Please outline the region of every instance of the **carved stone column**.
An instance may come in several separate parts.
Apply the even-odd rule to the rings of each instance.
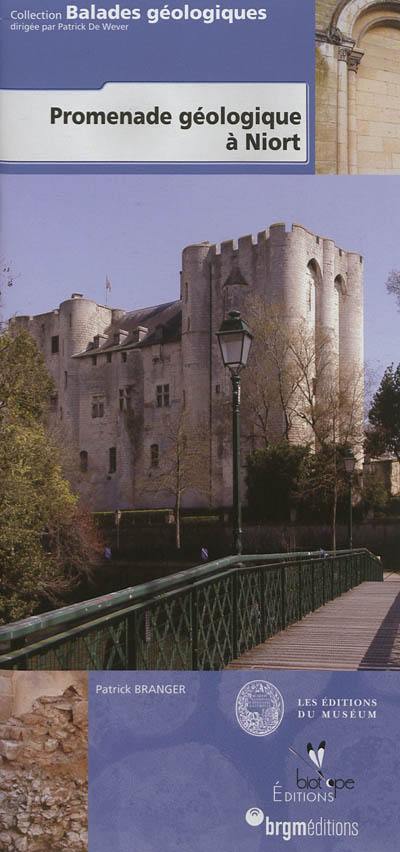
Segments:
[[[338,165],[338,174],[348,174],[349,170],[349,162],[348,143],[349,139],[348,126],[348,63],[349,48],[341,46],[338,49],[338,106],[337,125]]]
[[[348,148],[349,174],[358,174],[358,157],[357,134],[357,74],[360,62],[363,56],[363,52],[358,50],[353,50],[348,56]]]

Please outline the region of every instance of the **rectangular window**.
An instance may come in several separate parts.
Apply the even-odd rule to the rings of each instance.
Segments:
[[[95,398],[92,403],[91,414],[92,418],[96,418],[98,417],[100,418],[104,416],[104,401],[101,399]]]
[[[115,473],[117,468],[117,454],[116,447],[111,447],[109,450],[109,473]]]
[[[80,454],[80,471],[83,473],[87,472],[88,468],[88,455],[87,451],[81,451]]]
[[[107,353],[106,358],[107,363],[111,363],[112,359],[112,353]]]
[[[50,398],[50,409],[52,412],[56,412],[57,411],[58,403],[58,394],[53,394]]]
[[[152,444],[150,449],[151,457],[151,467],[158,467],[159,463],[159,445],[157,444]]]
[[[119,410],[122,411],[127,410],[125,411],[131,410],[132,406],[132,386],[127,386],[119,390]]]
[[[51,353],[56,355],[59,351],[59,336],[57,335],[51,337]]]
[[[156,385],[156,403],[157,407],[168,407],[170,403],[170,392],[169,388],[170,388],[169,384],[162,385]]]
[[[64,387],[67,388],[68,382],[68,372],[66,371],[64,371]]]
[[[221,389],[220,384],[216,384],[215,389],[216,394],[220,394]]]
[[[93,366],[96,366],[97,362],[97,357],[98,356],[95,355],[91,356],[91,361]]]
[[[126,363],[127,359],[127,354],[126,352],[122,352],[121,355],[121,359],[123,363]]]

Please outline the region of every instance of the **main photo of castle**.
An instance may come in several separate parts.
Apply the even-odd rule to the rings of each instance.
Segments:
[[[219,669],[277,633],[331,601],[341,626],[345,592],[355,591],[349,605],[364,611],[366,632],[360,646],[350,630],[348,642],[349,666],[376,665],[374,637],[397,595],[399,519],[398,346],[399,255],[397,179],[335,177],[293,178],[125,176],[4,177],[2,238],[0,368],[0,667]],[[233,359],[220,343],[227,324],[248,343]],[[396,580],[383,584],[383,567],[394,574]],[[370,610],[370,592],[382,602]],[[386,665],[399,664],[389,651]],[[334,664],[344,657],[338,644]],[[319,643],[310,640],[310,657]]]
[[[193,486],[185,488],[181,502],[188,507],[230,507],[232,500],[232,453],[229,416],[231,391],[228,371],[223,366],[216,335],[223,319],[235,308],[251,323],[257,303],[279,312],[278,323],[287,323],[298,329],[302,325],[304,355],[314,362],[322,358],[323,341],[328,339],[332,353],[330,375],[345,397],[350,376],[359,385],[353,415],[363,433],[363,258],[358,251],[345,251],[331,238],[319,236],[301,225],[290,227],[277,223],[255,236],[249,235],[220,244],[201,243],[183,248],[181,272],[176,274],[178,298],[159,305],[128,311],[98,303],[77,292],[49,312],[33,316],[15,316],[11,321],[12,331],[24,328],[33,336],[44,357],[54,384],[49,416],[62,427],[65,441],[73,448],[72,485],[81,495],[84,504],[96,511],[169,506],[172,492],[163,472],[181,431],[194,446],[184,448],[182,455],[191,455]],[[265,442],[265,435],[261,437],[248,402],[252,393],[243,394],[242,472],[244,479],[247,454]],[[296,411],[285,431],[291,443],[315,442],[310,423]],[[269,438],[280,440],[284,434],[285,402],[277,396],[270,400]],[[312,381],[316,409],[327,384],[318,376],[319,364],[309,364],[310,370],[303,365],[303,382]]]

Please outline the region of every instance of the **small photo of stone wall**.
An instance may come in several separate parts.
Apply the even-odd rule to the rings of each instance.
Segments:
[[[80,672],[4,672],[0,673],[0,851],[8,852],[87,852],[87,674]]]

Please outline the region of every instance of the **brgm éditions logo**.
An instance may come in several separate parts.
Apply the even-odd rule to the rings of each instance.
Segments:
[[[330,803],[336,800],[339,791],[345,792],[354,790],[356,782],[353,778],[331,777],[325,775],[323,769],[326,747],[326,743],[323,739],[316,748],[311,742],[307,743],[307,758],[293,748],[289,747],[290,752],[313,770],[313,774],[303,777],[304,771],[301,776],[297,768],[296,775],[296,790],[287,790],[278,780],[273,787],[273,801],[283,804],[290,802],[301,803]],[[358,837],[360,829],[358,821],[351,820],[332,819],[331,814],[327,817],[320,815],[306,819],[276,819],[270,816],[259,807],[255,806],[249,808],[245,813],[245,820],[250,829],[259,829],[263,826],[266,838],[277,838],[289,841],[297,838],[312,837]],[[253,682],[243,688],[251,686]]]
[[[264,813],[260,808],[254,807],[247,810],[245,816],[246,822],[252,827],[258,827],[263,823],[264,819]]]
[[[263,680],[254,680],[247,683],[240,689],[236,701],[236,718],[241,728],[249,735],[261,737],[271,734],[278,728],[282,721],[284,713],[284,703],[281,693],[273,684]]]

